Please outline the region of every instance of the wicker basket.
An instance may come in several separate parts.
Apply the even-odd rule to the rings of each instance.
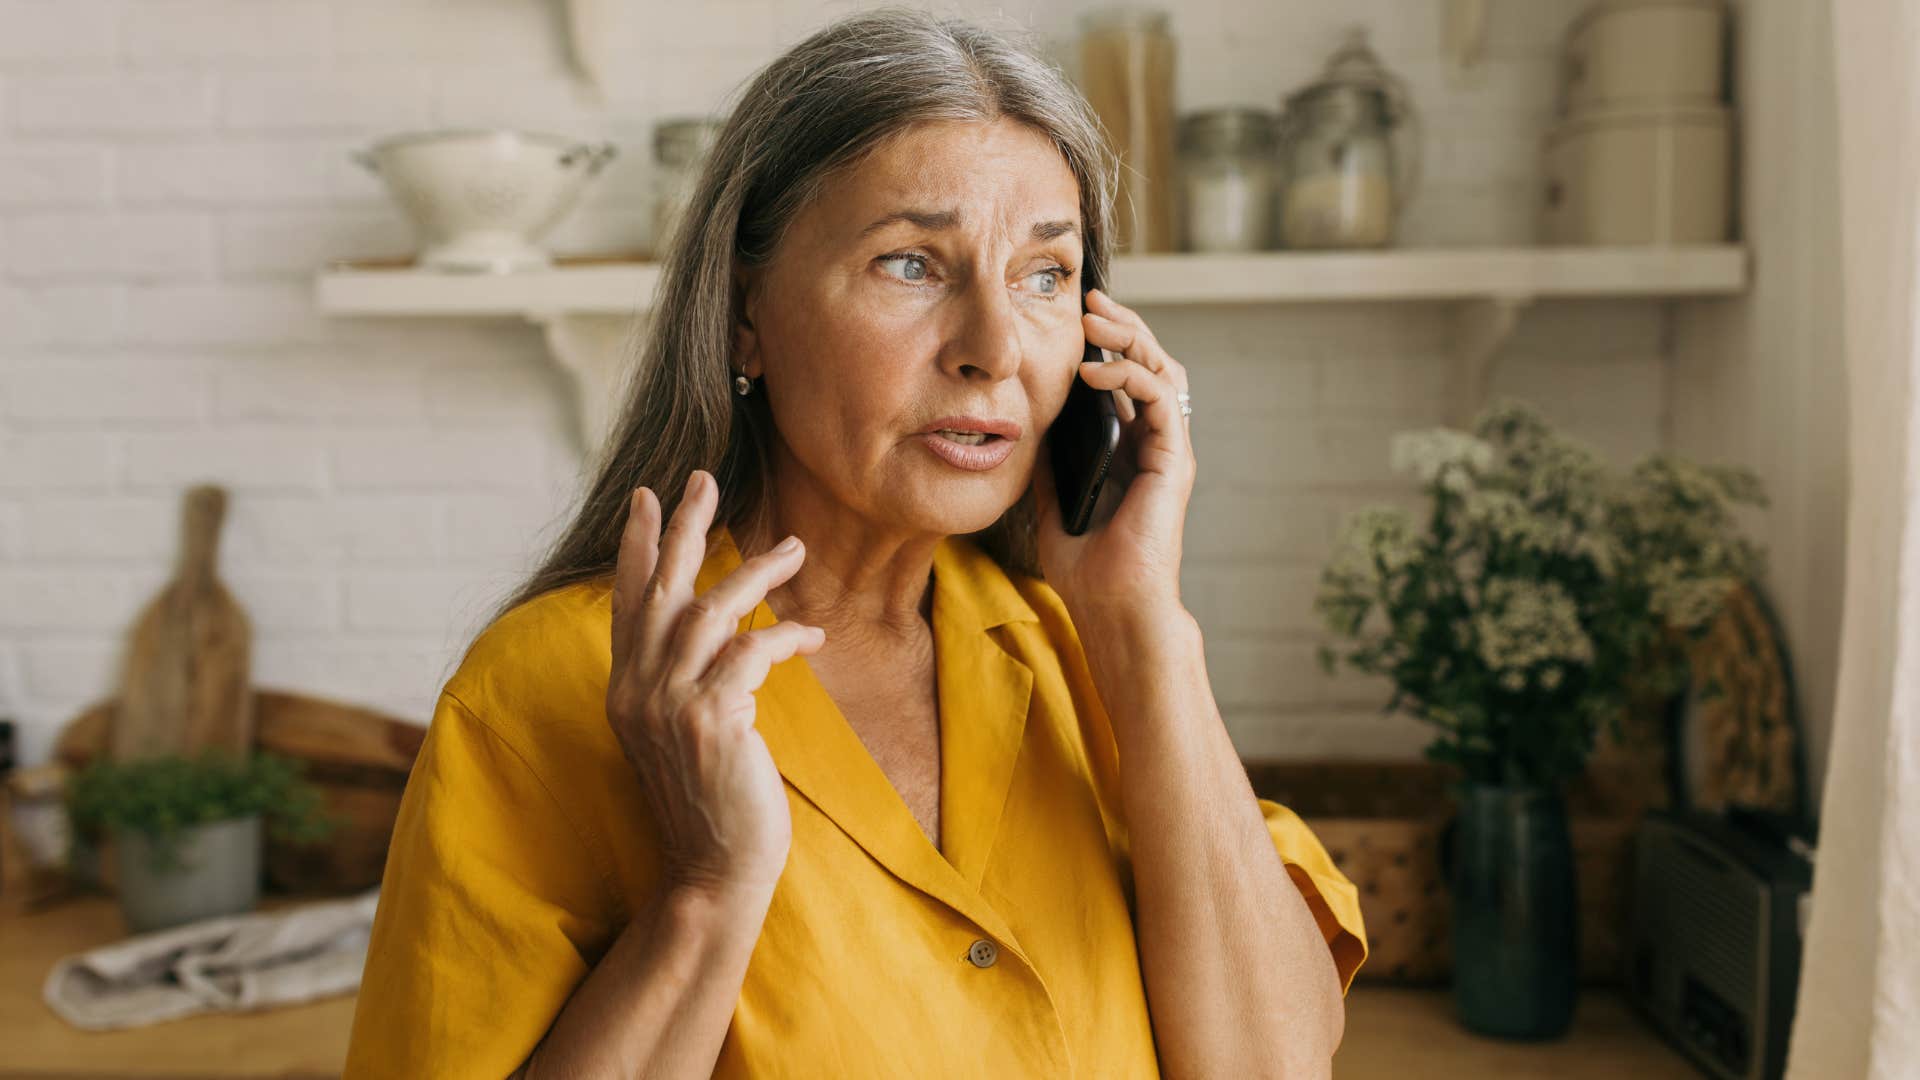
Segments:
[[[1448,788],[1455,774],[1441,766],[1423,763],[1369,763],[1318,761],[1249,761],[1247,767],[1255,793],[1300,813],[1340,868],[1358,886],[1370,953],[1357,978],[1373,982],[1427,984],[1446,982],[1451,973],[1450,901],[1440,860],[1440,839],[1454,812]],[[1646,805],[1640,765],[1596,765],[1566,792],[1579,895],[1580,971],[1584,983],[1611,983],[1621,981],[1628,909],[1631,836]]]

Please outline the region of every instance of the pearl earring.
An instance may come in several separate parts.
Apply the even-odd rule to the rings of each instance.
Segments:
[[[741,396],[748,396],[752,391],[753,385],[752,380],[743,374],[734,376],[734,389],[737,394]]]

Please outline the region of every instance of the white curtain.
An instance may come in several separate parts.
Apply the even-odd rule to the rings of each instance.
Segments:
[[[1913,397],[1920,352],[1916,227],[1920,222],[1920,15],[1910,0],[1832,0],[1839,134],[1845,337],[1850,421],[1851,481],[1841,656],[1808,941],[1789,1061],[1789,1080],[1909,1080],[1920,1075],[1920,514],[1920,403]]]

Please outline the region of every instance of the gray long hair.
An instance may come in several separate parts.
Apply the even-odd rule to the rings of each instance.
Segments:
[[[547,592],[613,574],[633,490],[650,486],[670,521],[693,469],[707,469],[718,482],[717,523],[763,527],[769,514],[768,452],[776,433],[764,393],[741,397],[731,389],[733,334],[742,304],[733,272],[769,262],[793,220],[840,170],[849,169],[912,126],[929,122],[1017,120],[1049,136],[1078,181],[1084,250],[1081,270],[1093,288],[1106,282],[1118,164],[1086,99],[1064,74],[1019,38],[1005,32],[908,8],[881,8],[843,18],[817,31],[761,70],[741,91],[701,170],[686,213],[664,256],[651,325],[632,387],[578,511],[541,563],[493,613],[493,618]],[[1030,500],[1024,498],[974,538],[1007,572],[1039,576]]]

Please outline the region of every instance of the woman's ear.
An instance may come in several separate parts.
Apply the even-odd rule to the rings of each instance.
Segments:
[[[753,377],[758,377],[758,336],[753,321],[753,302],[757,296],[752,275],[737,267],[732,271],[735,320],[732,330],[735,371]]]

